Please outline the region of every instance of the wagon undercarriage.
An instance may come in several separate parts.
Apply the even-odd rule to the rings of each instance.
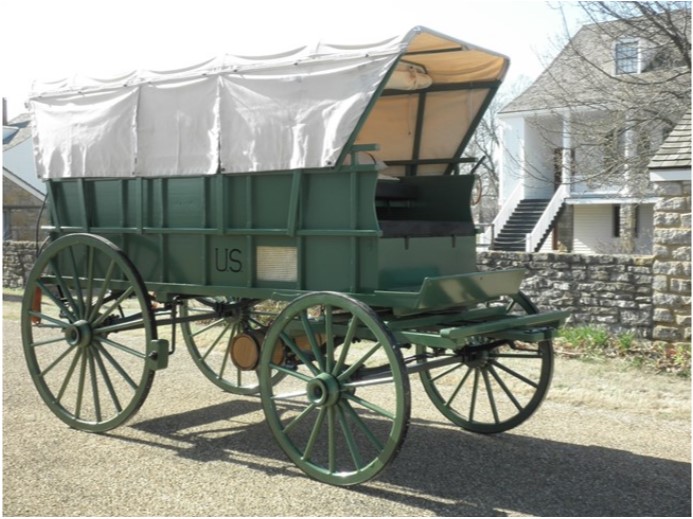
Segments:
[[[449,420],[465,429],[483,433],[497,433],[519,425],[535,411],[549,387],[553,362],[550,338],[564,313],[540,313],[521,292],[463,306],[400,315],[390,307],[372,307],[346,294],[314,291],[280,303],[244,298],[169,295],[169,300],[156,301],[123,253],[101,237],[76,234],[58,240],[46,249],[27,286],[31,307],[23,327],[26,354],[34,381],[53,411],[71,427],[101,432],[123,424],[138,410],[147,395],[156,371],[166,367],[175,348],[177,326],[197,366],[214,384],[231,393],[262,396],[267,421],[283,448],[299,467],[316,479],[335,484],[353,484],[372,478],[394,457],[405,436],[410,414],[409,375],[418,374],[431,401]],[[62,274],[55,266],[67,265]]]

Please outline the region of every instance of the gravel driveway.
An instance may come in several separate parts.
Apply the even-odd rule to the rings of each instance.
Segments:
[[[62,424],[41,401],[28,376],[21,350],[18,303],[3,303],[3,514],[7,516],[448,516],[691,516],[691,422],[690,381],[669,376],[647,375],[615,363],[558,359],[552,388],[544,405],[525,425],[498,436],[477,436],[449,425],[429,402],[416,377],[412,377],[412,423],[400,455],[378,479],[354,488],[334,488],[308,479],[286,459],[265,425],[259,399],[223,394],[199,373],[183,348],[172,358],[168,369],[158,373],[151,393],[138,415],[127,425],[102,435],[73,431]]]

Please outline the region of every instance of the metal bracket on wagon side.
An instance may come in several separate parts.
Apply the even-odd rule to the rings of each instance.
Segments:
[[[167,368],[168,364],[169,350],[168,340],[162,339],[151,340],[147,349],[146,361],[149,368],[153,370],[158,370]]]

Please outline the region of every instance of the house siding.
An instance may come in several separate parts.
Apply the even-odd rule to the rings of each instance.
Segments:
[[[588,204],[586,205],[574,205],[574,229],[573,252],[585,254],[595,254],[626,253],[621,238],[613,236],[613,204]],[[654,209],[652,204],[640,204],[639,209],[639,229],[638,234],[634,241],[634,254],[652,254]]]
[[[612,204],[593,204],[589,205],[576,205],[574,209],[574,230],[573,253],[593,254],[597,252],[613,251],[617,249],[618,245],[618,239],[613,236],[612,217]]]

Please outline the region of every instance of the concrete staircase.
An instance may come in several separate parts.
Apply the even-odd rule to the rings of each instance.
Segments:
[[[522,199],[506,223],[496,236],[490,250],[515,251],[525,251],[526,243],[526,234],[531,233],[551,200],[545,199]]]

